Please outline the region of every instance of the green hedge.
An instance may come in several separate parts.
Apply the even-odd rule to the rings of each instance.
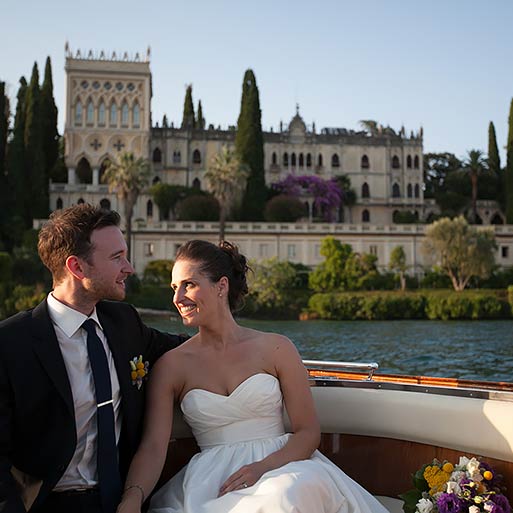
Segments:
[[[512,316],[513,314],[513,285],[510,285],[507,290],[508,292],[508,298],[511,309]]]
[[[309,316],[332,320],[372,320],[395,319],[488,319],[511,318],[513,309],[513,290],[509,291],[510,299],[509,304],[503,291],[471,291],[457,292],[446,290],[437,291],[399,292],[363,292],[317,293],[310,297],[308,304]]]

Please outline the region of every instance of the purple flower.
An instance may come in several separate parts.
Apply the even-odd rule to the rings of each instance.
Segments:
[[[465,509],[466,502],[462,500],[455,494],[451,493],[442,493],[437,500],[437,506],[440,513],[462,513]]]
[[[490,471],[493,476],[491,480],[483,480],[483,482],[489,490],[499,489],[500,484],[502,480],[502,476],[496,473],[495,469],[490,465],[486,462],[481,461],[480,464],[481,475],[486,471]]]
[[[508,500],[504,495],[500,494],[491,494],[489,498],[492,503],[494,503],[494,506],[491,511],[493,513],[511,513],[511,507]]]

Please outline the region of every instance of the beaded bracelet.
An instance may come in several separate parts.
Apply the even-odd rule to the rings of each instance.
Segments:
[[[141,506],[144,502],[145,498],[145,494],[143,488],[139,485],[135,484],[127,486],[124,490],[124,492],[126,492],[131,489],[136,488],[141,492]]]

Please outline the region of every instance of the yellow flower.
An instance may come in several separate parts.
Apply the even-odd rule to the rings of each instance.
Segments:
[[[136,365],[136,367],[138,370],[143,369],[144,369],[145,365],[144,367],[144,363],[140,362],[139,361]]]
[[[131,375],[132,380],[136,380],[138,375],[137,371],[133,371],[132,370]]]
[[[426,467],[423,475],[427,482],[430,488],[429,494],[432,495],[445,490],[445,484],[446,484],[450,477],[450,473],[446,472],[436,465]]]
[[[146,371],[143,369],[138,369],[136,374],[136,378],[138,376],[142,378],[146,375]]]
[[[493,473],[491,471],[487,470],[483,473],[484,480],[485,479],[489,481],[493,478]]]
[[[448,473],[452,473],[454,469],[453,463],[447,462],[442,466],[443,471]]]

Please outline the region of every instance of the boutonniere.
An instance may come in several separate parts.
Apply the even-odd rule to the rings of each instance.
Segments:
[[[138,391],[141,387],[145,378],[146,380],[149,370],[149,362],[143,362],[143,358],[141,354],[137,357],[136,355],[130,362],[131,372],[132,385],[137,386]]]

